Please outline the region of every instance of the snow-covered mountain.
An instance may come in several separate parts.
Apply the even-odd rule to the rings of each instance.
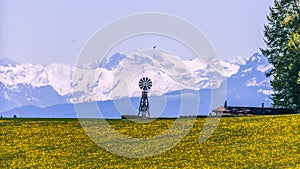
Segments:
[[[70,86],[72,78],[72,67],[68,65],[54,63],[46,66],[44,65],[21,64],[18,64],[14,62],[8,61],[16,64],[13,65],[7,64],[0,65],[0,80],[6,87],[11,88],[17,87],[20,84],[24,84],[28,85],[32,87],[51,86],[56,92],[62,96],[70,94],[72,90]]]
[[[57,104],[67,103],[72,91],[70,87],[72,75],[72,70],[71,66],[66,65],[62,64],[51,64],[47,66],[43,65],[19,64],[13,61],[6,59],[2,59],[0,62],[0,111],[2,111],[18,107],[29,105],[33,105],[43,107],[52,105]]]
[[[197,59],[184,60],[177,56],[158,50],[147,50],[149,51],[138,52],[128,55],[117,53],[108,58],[104,58],[101,62],[97,62],[90,64],[79,64],[75,66],[54,63],[49,65],[18,64],[7,59],[0,60],[0,111],[6,111],[13,108],[31,105],[41,107],[45,107],[53,105],[69,103],[80,103],[94,100],[101,101],[116,99],[120,99],[124,97],[140,97],[140,90],[137,84],[138,80],[143,76],[147,76],[151,78],[153,82],[153,87],[149,93],[152,96],[158,96],[182,89],[202,90],[207,89],[216,88],[227,80],[227,86],[228,92],[227,99],[229,104],[239,105],[243,104],[250,105],[256,105],[263,101],[269,104],[268,96],[273,92],[270,87],[269,80],[265,78],[264,73],[271,66],[261,54],[255,54],[247,60],[239,58],[233,61],[223,61],[215,62],[220,68],[213,67],[207,62]],[[254,98],[253,102],[249,102],[250,98]]]
[[[194,59],[184,60],[179,57],[163,51],[157,50],[146,50],[144,51],[138,51],[125,57],[123,54],[116,54],[108,59],[104,59],[97,67],[94,63],[90,64],[83,63],[77,66],[74,71],[73,82],[73,88],[74,96],[70,101],[74,103],[96,100],[105,100],[118,99],[124,97],[136,97],[140,96],[140,90],[137,84],[141,77],[146,76],[152,80],[153,86],[149,93],[151,95],[161,95],[170,92],[183,89],[191,89],[195,90],[217,88],[225,81],[225,78],[229,77],[237,72],[240,66],[240,63],[229,62],[212,60],[204,61],[197,58]],[[120,64],[115,64],[117,60]]]
[[[0,103],[1,111],[3,111],[11,109],[16,107],[20,107],[28,105],[33,105],[41,107],[44,107],[52,105],[57,104],[67,103],[67,96],[62,96],[57,93],[51,86],[47,85],[46,86],[34,87],[32,85],[28,84],[6,85],[6,86],[2,83],[0,81],[0,91],[1,89]]]
[[[267,58],[262,55],[257,53],[247,59],[245,65],[241,65],[238,72],[227,79],[227,99],[231,105],[243,105],[260,106],[262,102],[269,107],[271,104],[270,96],[273,92],[270,83],[271,78],[266,78],[265,72],[271,69],[271,64],[269,64]]]

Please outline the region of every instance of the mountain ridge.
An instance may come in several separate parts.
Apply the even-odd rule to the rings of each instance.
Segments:
[[[74,83],[73,74],[75,67],[62,64],[38,65],[27,64],[3,65],[0,64],[0,90],[1,94],[0,99],[1,103],[0,112],[8,111],[18,107],[32,105],[45,108],[49,106],[72,103],[72,99],[78,95],[79,98],[87,95],[89,91],[93,91],[89,94],[98,93],[103,93],[99,97],[93,96],[91,97],[98,101],[113,100],[110,95],[117,86],[125,82],[121,79],[110,84],[105,81],[113,81],[113,73],[124,71],[122,65],[128,63],[141,64],[133,58],[138,56],[131,55],[131,60],[126,60],[126,55],[118,53],[111,58],[105,59],[93,69],[96,73],[95,80],[84,87],[88,90],[82,90],[74,91],[72,96],[72,87],[80,84]],[[223,77],[226,78],[228,88],[227,93],[227,99],[230,105],[259,105],[264,101],[266,106],[272,104],[269,98],[272,91],[269,81],[264,75],[264,71],[271,68],[265,57],[258,53],[256,53],[244,61],[238,60],[239,64],[226,61],[220,61],[225,72]],[[191,72],[193,73],[186,75],[185,79],[192,78],[197,79],[196,84],[201,87],[198,89],[209,89],[209,79],[204,69],[205,65],[195,66],[200,63],[190,63],[193,61],[177,61],[182,62],[189,68],[181,70],[173,67],[175,73],[182,71]],[[181,89],[172,87],[172,80],[161,74],[157,74],[152,70],[153,77],[162,80],[157,86],[161,87],[149,93],[150,95],[157,96]],[[128,91],[115,98],[130,97],[140,97],[140,90],[133,87],[132,91]],[[169,57],[174,57],[167,54],[163,56],[156,55],[156,60],[167,63]],[[258,98],[251,102],[246,97]],[[162,64],[162,66],[168,66],[172,68],[172,65]],[[163,86],[162,83],[166,83],[170,85]],[[177,64],[176,59],[172,64]]]

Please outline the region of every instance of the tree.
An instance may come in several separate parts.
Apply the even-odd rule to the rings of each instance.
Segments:
[[[273,105],[275,107],[293,108],[298,112],[300,112],[300,0],[274,0],[274,7],[271,6],[269,16],[267,16],[268,24],[264,26],[264,32],[266,47],[266,49],[261,49],[262,53],[267,57],[269,62],[274,66],[271,70],[265,75],[273,77],[271,81],[272,88],[274,89],[274,94],[272,95]]]

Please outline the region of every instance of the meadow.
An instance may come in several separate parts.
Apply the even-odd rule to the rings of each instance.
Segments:
[[[213,134],[207,141],[201,144],[197,141],[206,118],[197,118],[189,133],[181,142],[171,149],[153,157],[137,158],[127,158],[113,154],[105,150],[96,144],[88,137],[77,119],[0,119],[0,168],[112,168],[300,168],[300,130],[299,125],[300,119],[300,115],[280,115],[274,116],[234,117],[222,118],[218,127]],[[120,120],[108,120],[107,122],[117,131],[125,135],[138,138],[145,137],[152,137],[162,133],[173,125],[175,119],[160,119],[152,121],[148,123],[137,123],[124,119]]]

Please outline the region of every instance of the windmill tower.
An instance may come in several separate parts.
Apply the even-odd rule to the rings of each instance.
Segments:
[[[147,78],[149,77],[144,77],[142,78],[141,78],[139,82],[139,86],[142,91],[142,96],[140,102],[139,110],[138,113],[138,117],[146,118],[148,114],[149,119],[150,117],[149,102],[147,94],[151,87],[152,87],[152,83],[151,79]]]

